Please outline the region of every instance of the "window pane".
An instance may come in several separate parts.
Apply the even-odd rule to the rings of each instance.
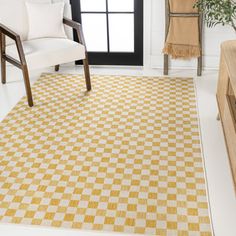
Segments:
[[[82,22],[83,30],[85,37],[87,47],[88,51],[107,52],[108,48],[107,47],[107,41],[106,14],[95,14],[97,13],[92,14],[88,14],[84,13],[83,15],[82,13]]]
[[[123,11],[134,12],[134,0],[108,0],[108,10],[111,11],[116,12]]]
[[[81,8],[82,13],[84,11],[106,11],[106,0],[80,0]]]
[[[110,51],[113,52],[134,52],[134,14],[109,14],[109,23],[110,43]]]

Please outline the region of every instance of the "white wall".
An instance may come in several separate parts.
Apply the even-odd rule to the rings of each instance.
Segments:
[[[145,53],[145,66],[149,68],[163,68],[163,56],[162,51],[164,39],[165,25],[165,0],[144,0],[144,24],[144,28],[145,37],[144,35]],[[204,67],[207,69],[215,69],[218,67],[219,61],[220,46],[221,42],[227,40],[236,39],[236,34],[231,27],[218,26],[214,28],[209,28],[205,27],[203,35],[204,59]],[[172,68],[196,68],[196,60],[189,61],[175,60],[170,63]]]

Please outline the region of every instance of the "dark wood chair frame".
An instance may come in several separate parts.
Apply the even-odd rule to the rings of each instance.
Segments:
[[[165,42],[167,39],[168,34],[169,30],[170,22],[170,17],[198,17],[199,27],[199,34],[200,52],[200,57],[198,57],[197,74],[199,76],[203,75],[202,74],[203,56],[202,36],[203,34],[203,19],[202,14],[200,11],[197,13],[174,13],[170,12],[170,7],[169,0],[165,0],[165,17],[166,21],[165,26]],[[169,71],[169,55],[165,54],[164,57],[164,69],[163,73],[164,75],[168,75]]]
[[[2,24],[0,24],[0,46],[1,68],[1,80],[2,84],[6,84],[6,62],[8,62],[20,69],[22,70],[27,97],[28,101],[28,104],[31,108],[34,104],[33,103],[33,98],[30,83],[27,63],[26,61],[24,52],[21,39],[19,35]],[[89,67],[88,56],[84,37],[81,24],[79,23],[64,17],[63,22],[66,25],[71,27],[76,30],[78,36],[79,42],[80,43],[85,46],[85,59],[83,59],[84,72],[87,91],[89,91],[92,89],[91,84]],[[16,45],[19,57],[19,61],[6,54],[6,36],[14,40]],[[58,71],[59,69],[59,65],[55,65],[55,70]]]

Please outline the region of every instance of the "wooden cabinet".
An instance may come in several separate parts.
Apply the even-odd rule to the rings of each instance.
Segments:
[[[221,56],[219,76],[218,86],[217,93],[217,99],[219,110],[220,115],[223,128],[229,157],[235,189],[236,189],[236,40],[232,41],[228,41],[223,43],[221,47]]]

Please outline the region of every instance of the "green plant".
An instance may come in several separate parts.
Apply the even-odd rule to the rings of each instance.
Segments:
[[[197,0],[195,7],[198,7],[205,17],[205,21],[208,27],[212,27],[218,25],[218,24],[231,26],[236,32],[236,27],[235,23],[236,17],[236,1],[234,0]]]

